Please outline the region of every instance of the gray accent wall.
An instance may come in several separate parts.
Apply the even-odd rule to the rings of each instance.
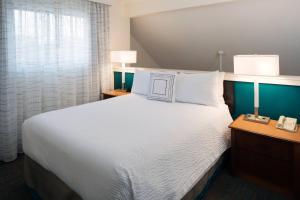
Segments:
[[[148,66],[146,67],[156,68],[160,68],[160,67],[153,59],[141,44],[131,35],[130,39],[130,43],[131,49],[133,49],[137,51],[137,63],[135,64],[131,64],[131,66],[139,67]]]
[[[139,61],[139,67],[153,67],[186,69],[201,70],[214,70],[218,69],[218,50],[224,50],[224,55],[223,70],[229,72],[233,72],[233,56],[239,54],[280,54],[280,71],[281,75],[300,75],[300,0],[240,0],[235,2],[224,3],[208,6],[192,8],[166,12],[139,17],[131,19],[131,36],[135,39],[131,39],[131,48],[135,49],[137,44],[142,47],[144,52],[148,52],[146,58],[152,62]],[[138,59],[143,60],[143,52],[138,52]],[[153,64],[157,66],[149,66]]]

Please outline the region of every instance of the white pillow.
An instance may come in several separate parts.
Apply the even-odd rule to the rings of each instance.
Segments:
[[[145,97],[148,93],[149,87],[150,73],[152,72],[146,71],[136,70],[135,74],[134,75],[133,84],[131,92],[137,94],[145,95]]]
[[[223,96],[224,94],[224,82],[225,72],[219,72],[218,87],[219,103],[220,104],[225,104],[225,101]]]
[[[213,106],[217,106],[220,102],[221,92],[220,79],[220,75],[218,71],[213,72],[207,72],[196,74],[181,74],[176,77],[176,101],[181,102],[191,103],[198,104]]]
[[[170,102],[172,102],[174,101],[175,83],[176,74],[156,73],[151,73],[150,76],[149,88],[148,99],[155,100]]]

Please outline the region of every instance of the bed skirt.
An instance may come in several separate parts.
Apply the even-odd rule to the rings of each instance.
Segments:
[[[43,200],[84,200],[80,196],[61,180],[55,175],[51,172],[47,170],[40,165],[29,157],[25,155],[24,164],[24,177],[26,185],[32,190]],[[228,153],[225,152],[218,160],[210,169],[201,179],[181,200],[194,200],[198,197],[205,192],[205,189],[223,165],[225,161]]]

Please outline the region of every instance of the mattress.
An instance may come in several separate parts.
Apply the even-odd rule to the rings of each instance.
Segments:
[[[229,131],[228,126],[232,120],[227,105],[217,107],[180,103],[170,103],[148,100],[143,96],[131,94],[125,96],[41,114],[26,120],[23,125],[23,147],[25,154],[44,168],[57,176],[83,199],[91,200],[98,199],[181,199],[202,177],[229,146]]]

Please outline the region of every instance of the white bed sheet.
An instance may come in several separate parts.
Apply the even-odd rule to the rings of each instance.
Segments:
[[[131,94],[125,96],[41,114],[26,120],[23,125],[23,147],[26,154],[45,168],[55,174],[83,198],[87,200],[114,199],[154,200],[159,199],[180,199],[187,193],[229,146],[229,132],[228,125],[232,120],[227,105],[213,107],[182,103],[170,103],[148,100],[143,96]]]

